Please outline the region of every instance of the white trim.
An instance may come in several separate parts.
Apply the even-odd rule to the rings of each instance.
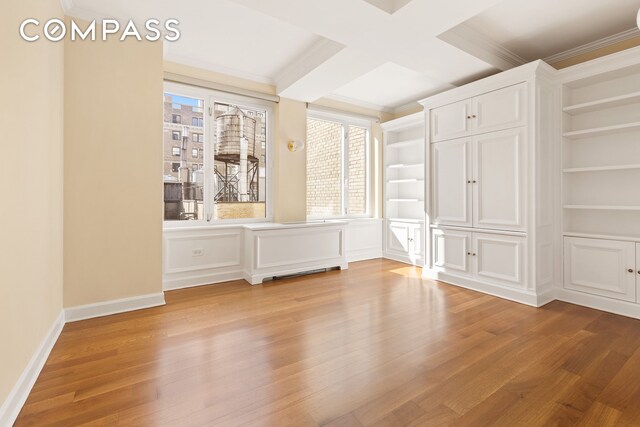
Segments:
[[[268,76],[257,74],[250,72],[244,71],[230,67],[224,66],[218,63],[188,56],[178,53],[173,53],[166,49],[164,56],[165,61],[202,69],[250,81],[268,85],[275,86],[275,82],[273,78]],[[169,43],[164,43],[165,46],[169,46]]]
[[[328,93],[317,102],[321,102],[322,99],[330,100],[344,103],[368,109],[392,114],[395,112],[393,107],[387,106],[361,100],[354,98],[333,93]]]
[[[265,101],[275,102],[279,102],[280,98],[279,96],[241,88],[224,84],[218,83],[170,72],[165,71],[163,75],[164,81],[180,85],[184,85],[206,89],[233,95],[253,98]]]
[[[640,28],[635,27],[610,36],[561,52],[555,54],[542,59],[547,63],[552,65],[561,61],[569,59],[607,47],[614,44],[640,36]]]
[[[463,23],[449,30],[438,36],[438,38],[492,65],[501,70],[507,70],[525,64],[527,61],[520,56],[492,40],[484,34],[475,30],[468,25]]]
[[[613,299],[612,298],[602,297],[577,291],[561,288],[556,290],[556,299],[564,302],[578,305],[633,318],[640,319],[640,306],[636,303]]]
[[[65,317],[67,322],[71,322],[105,316],[148,308],[165,305],[164,292],[157,293],[108,301],[67,308],[65,310]]]
[[[65,324],[65,310],[61,311],[35,352],[16,383],[0,408],[0,426],[11,426],[15,422],[35,383],[39,375]],[[6,344],[10,347],[10,342]]]
[[[234,271],[226,272],[209,273],[200,275],[196,275],[171,279],[163,279],[163,290],[168,291],[203,286],[239,280],[243,280],[243,269],[239,269]]]
[[[423,278],[444,282],[447,284],[465,288],[481,293],[487,294],[534,307],[539,307],[550,302],[550,296],[546,294],[541,296],[529,291],[480,281],[444,273],[424,268],[422,274]]]

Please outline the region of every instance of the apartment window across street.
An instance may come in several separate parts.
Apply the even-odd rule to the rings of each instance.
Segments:
[[[307,121],[307,142],[306,146],[307,162],[307,217],[312,218],[323,218],[357,216],[367,216],[369,212],[369,186],[368,182],[369,160],[369,144],[370,124],[364,120],[330,114],[310,112]]]
[[[269,182],[270,170],[268,162],[271,139],[272,102],[251,98],[219,93],[211,90],[165,82],[164,105],[165,152],[164,167],[164,221],[260,221],[269,220]],[[176,123],[171,112],[174,104],[180,104],[183,120]],[[180,160],[176,169],[173,148],[176,133],[180,142],[179,152]]]
[[[180,156],[181,154],[181,149],[178,147],[172,147],[172,155],[175,156]]]
[[[181,122],[181,116],[179,115],[174,114],[173,116],[172,114],[172,123],[176,124],[180,124]]]
[[[173,131],[172,134],[172,139],[175,141],[179,141],[181,139],[181,135],[180,132],[176,131]]]

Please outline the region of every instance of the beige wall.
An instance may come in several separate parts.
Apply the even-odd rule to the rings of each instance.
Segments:
[[[0,407],[62,310],[62,257],[63,127],[63,44],[44,41],[28,43],[19,38],[18,29],[20,22],[28,17],[43,20],[63,15],[58,0],[22,0],[5,4],[0,18],[0,51],[2,55],[2,74],[0,78],[0,92],[3,100],[0,104],[0,122],[2,151],[5,159],[2,166],[3,200],[0,212],[0,273],[0,381]]]
[[[65,42],[65,106],[64,289],[64,306],[68,307],[153,293],[162,292],[162,159],[163,105],[162,44],[130,40],[123,43],[114,38],[107,42]]]

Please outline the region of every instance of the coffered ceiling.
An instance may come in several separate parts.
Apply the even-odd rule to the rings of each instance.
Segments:
[[[165,59],[275,85],[280,96],[311,102],[324,97],[337,99],[387,111],[402,109],[418,99],[528,61],[549,56],[627,30],[626,36],[634,35],[635,20],[640,0],[410,0],[108,0],[63,0],[67,14],[81,18],[158,19],[177,18],[180,22],[181,40],[165,44]]]

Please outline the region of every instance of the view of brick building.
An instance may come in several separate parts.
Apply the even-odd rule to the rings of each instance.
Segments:
[[[344,214],[343,210],[343,140],[345,133],[344,125],[340,123],[310,118],[307,121],[307,216],[312,217],[323,217],[340,216]],[[367,210],[366,189],[366,151],[368,136],[367,129],[355,126],[349,126],[346,133],[346,150],[348,177],[346,189],[347,195],[345,202],[346,214],[353,215],[365,214]]]

